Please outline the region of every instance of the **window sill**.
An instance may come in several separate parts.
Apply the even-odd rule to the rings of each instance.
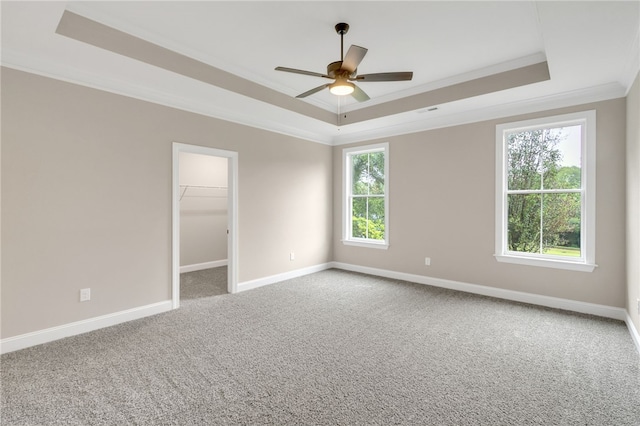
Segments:
[[[508,263],[551,268],[585,272],[592,272],[598,265],[590,263],[575,262],[551,259],[540,259],[521,256],[503,255],[496,255],[494,256],[498,262]]]
[[[362,241],[346,240],[342,240],[342,243],[345,245],[360,247],[380,249],[387,250],[389,246],[389,245],[383,242],[382,243]]]

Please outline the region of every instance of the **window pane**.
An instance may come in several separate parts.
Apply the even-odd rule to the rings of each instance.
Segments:
[[[513,190],[563,189],[581,188],[581,125],[560,128],[540,129],[510,133],[506,134],[508,155],[508,189]]]
[[[369,208],[369,229],[368,238],[378,240],[384,240],[385,234],[385,205],[384,198],[380,197],[372,197],[368,198]]]
[[[384,198],[378,197],[358,197],[353,199],[352,206],[353,206],[352,217],[352,237],[357,238],[365,238],[379,240],[384,240],[385,236],[385,211]]]
[[[576,189],[581,188],[581,138],[582,126],[576,125],[557,129],[562,138],[557,147],[560,153],[560,158],[558,166],[554,173],[545,179],[545,188],[552,189]]]
[[[545,194],[543,197],[543,236],[542,241],[544,254],[560,256],[577,257],[581,257],[580,246],[581,206],[581,196],[577,193],[567,193],[565,194]]]
[[[351,238],[357,243],[382,243],[386,241],[386,231],[385,227],[386,215],[385,190],[386,177],[385,162],[388,150],[388,144],[378,144],[353,150],[349,149],[343,151],[344,165],[350,169],[345,171],[351,177],[346,183],[345,193],[348,209],[343,217],[346,233],[344,237],[346,245]]]
[[[384,152],[375,152],[369,154],[369,175],[371,184],[370,187],[370,194],[374,194],[379,195],[384,194],[385,182],[384,159]]]
[[[594,166],[596,148],[595,131],[596,111],[592,110],[497,125],[496,130],[496,237],[495,246],[496,260],[503,262],[589,272],[595,269],[595,219],[589,216],[595,212],[595,170]]]
[[[541,194],[510,194],[508,197],[508,250],[517,252],[540,253],[540,233],[541,211]]]
[[[541,189],[541,174],[543,173],[544,151],[544,146],[541,146],[540,141],[542,137],[542,130],[528,131],[507,134],[508,166],[508,188],[512,190],[520,190]]]
[[[374,153],[356,154],[351,156],[352,170],[352,190],[354,195],[384,194],[384,185],[385,181],[384,168],[384,152],[372,152]]]
[[[368,154],[355,154],[351,156],[352,170],[352,193],[355,195],[367,195],[369,192],[369,176],[368,172],[369,164]]]
[[[364,196],[363,198],[354,198],[352,202],[352,237],[357,238],[367,238],[367,200]]]

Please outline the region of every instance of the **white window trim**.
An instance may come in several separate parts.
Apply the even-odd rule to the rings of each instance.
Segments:
[[[592,272],[597,266],[595,261],[596,177],[596,110],[587,111],[504,124],[496,126],[496,193],[495,252],[494,257],[500,262],[587,272]],[[581,225],[581,252],[583,256],[578,260],[565,259],[561,257],[536,254],[532,253],[515,253],[507,250],[507,182],[506,178],[507,154],[505,147],[505,133],[510,132],[545,127],[559,127],[577,124],[583,124],[581,153],[582,157],[582,174],[581,178],[583,183],[581,211],[582,220]]]
[[[342,243],[345,245],[370,248],[384,249],[388,249],[389,245],[389,164],[389,143],[381,143],[376,144],[343,149],[343,186],[342,209]],[[351,170],[350,163],[348,158],[350,154],[359,154],[377,151],[384,151],[385,155],[384,161],[385,173],[385,192],[384,196],[385,202],[385,236],[383,241],[378,241],[374,240],[350,237],[350,233],[352,221],[350,213],[350,208],[349,197],[351,185]]]

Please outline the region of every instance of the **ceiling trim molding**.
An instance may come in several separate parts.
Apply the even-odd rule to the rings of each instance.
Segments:
[[[483,107],[426,119],[421,114],[419,119],[394,125],[376,125],[373,120],[371,129],[347,133],[349,127],[338,128],[342,133],[335,136],[326,136],[291,126],[286,126],[274,121],[261,119],[255,114],[237,114],[228,109],[218,108],[210,104],[204,105],[189,99],[176,97],[167,93],[115,79],[107,79],[66,66],[57,65],[39,58],[30,57],[5,49],[2,53],[2,66],[70,83],[173,108],[297,138],[326,145],[341,145],[383,138],[488,120],[618,98],[626,96],[626,88],[617,83],[612,83],[600,86],[509,103],[487,108]]]
[[[287,95],[189,57],[106,25],[69,11],[65,10],[59,22],[56,33],[129,58],[187,77],[243,95],[282,108],[331,124],[335,125],[337,118],[335,114]]]
[[[369,107],[340,115],[338,119],[339,125],[347,125],[387,116],[391,114],[408,112],[436,106],[491,93],[549,80],[550,76],[547,61],[539,63],[463,82],[407,97],[383,104]]]
[[[277,88],[258,74],[244,68],[236,66],[228,62],[221,63],[219,59],[212,55],[204,53],[200,50],[192,48],[182,43],[178,43],[166,37],[161,36],[157,33],[144,30],[123,18],[112,15],[101,10],[97,10],[90,2],[68,2],[65,7],[66,10],[73,13],[102,24],[135,37],[185,56],[207,64],[211,66],[280,92],[288,94],[293,98],[298,94],[290,88],[281,86]],[[313,104],[320,108],[332,112],[328,105],[317,102]]]
[[[481,75],[477,78],[452,85],[351,111],[338,114],[331,112],[213,66],[115,28],[65,9],[57,27],[56,33],[159,68],[266,103],[336,126],[353,124],[358,122],[367,121],[441,104],[539,82],[549,80],[549,69],[546,61],[530,64],[534,59],[538,60],[545,57],[540,53],[467,73],[466,77]],[[510,68],[523,63],[529,64],[519,68],[511,69],[494,74],[485,75],[498,69]],[[463,77],[458,75],[454,80]]]
[[[220,63],[216,58],[185,45],[142,29],[121,18],[97,10],[85,2],[69,2],[64,10],[114,29],[139,39],[208,65],[215,68],[257,84],[284,94],[294,101],[307,104],[335,115],[337,121],[337,112],[339,105],[324,102],[315,97],[310,97],[303,100],[295,99],[299,92],[293,88],[281,85],[275,85],[270,81],[266,81],[263,77],[244,68],[234,66],[228,62]]]
[[[398,91],[392,94],[369,100],[365,103],[360,103],[352,104],[344,108],[343,113],[350,113],[354,111],[412,96],[434,91],[438,89],[449,87],[459,84],[486,77],[546,62],[546,54],[539,52],[534,54],[499,63],[446,78],[428,83],[409,89]]]
[[[624,71],[622,83],[626,88],[626,95],[633,85],[637,76],[640,71],[640,27],[634,39],[630,50],[629,59],[626,67]]]
[[[526,114],[620,98],[625,96],[625,88],[616,82],[604,85],[536,98],[501,104],[493,107],[482,107],[440,116],[436,118],[416,120],[397,125],[356,132],[352,134],[343,134],[333,138],[333,145],[336,146],[366,141],[371,141],[436,129]]]
[[[14,52],[6,48],[2,53],[2,66],[40,76],[135,99],[202,115],[247,126],[298,138],[312,142],[328,145],[333,143],[332,138],[296,127],[284,125],[280,122],[265,119],[259,114],[243,114],[235,112],[230,109],[218,107],[212,103],[197,102],[192,99],[178,97],[169,93],[130,83],[126,81],[106,78],[79,70],[72,67],[59,65],[54,63]],[[229,92],[228,96],[239,96]]]

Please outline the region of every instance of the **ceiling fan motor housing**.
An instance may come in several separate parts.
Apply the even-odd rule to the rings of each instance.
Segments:
[[[335,79],[340,77],[347,79],[351,77],[355,77],[357,73],[357,69],[352,73],[350,73],[346,70],[341,70],[343,61],[336,61],[331,63],[327,67],[327,76]]]

